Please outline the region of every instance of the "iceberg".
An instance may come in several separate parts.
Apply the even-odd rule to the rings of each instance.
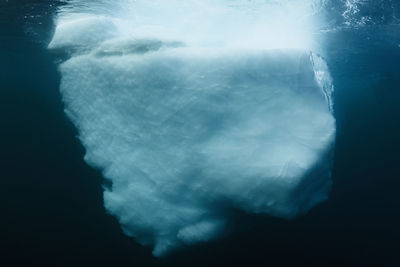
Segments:
[[[335,130],[335,120],[332,113],[332,81],[325,61],[318,55],[303,47],[292,47],[258,46],[239,45],[227,47],[225,40],[213,37],[205,43],[206,32],[199,35],[203,38],[188,39],[187,29],[176,31],[176,25],[168,25],[170,32],[161,30],[145,18],[136,19],[141,23],[132,34],[126,34],[127,24],[118,19],[97,15],[67,16],[61,18],[49,48],[54,51],[62,50],[68,54],[58,68],[62,76],[60,88],[65,106],[65,112],[78,129],[80,139],[86,150],[85,160],[89,165],[99,168],[111,185],[104,188],[104,204],[107,211],[118,219],[124,232],[142,244],[154,246],[153,255],[161,256],[180,246],[210,240],[222,233],[229,218],[228,214],[231,209],[239,209],[252,213],[264,213],[289,219],[303,213],[327,198],[331,182],[330,178]],[[180,39],[179,31],[187,32]]]

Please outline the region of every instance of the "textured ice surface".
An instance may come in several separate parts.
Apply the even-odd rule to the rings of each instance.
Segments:
[[[154,254],[159,256],[183,244],[189,244],[214,238],[223,230],[229,209],[238,208],[247,212],[262,213],[288,218],[304,212],[326,198],[330,185],[331,156],[335,132],[335,121],[331,112],[332,83],[324,60],[305,49],[264,49],[247,45],[227,46],[218,40],[217,44],[195,41],[172,34],[167,37],[151,27],[141,27],[141,33],[148,31],[147,37],[142,34],[124,35],[126,24],[103,16],[74,16],[61,19],[49,48],[56,50],[64,49],[70,57],[59,66],[62,76],[61,91],[68,115],[79,130],[79,137],[86,150],[85,161],[101,169],[105,178],[112,182],[112,186],[104,191],[105,208],[118,219],[125,233],[143,244],[154,245]]]

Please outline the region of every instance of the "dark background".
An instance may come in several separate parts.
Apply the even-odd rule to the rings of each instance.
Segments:
[[[327,59],[335,84],[335,116],[337,120],[337,137],[333,173],[333,185],[329,200],[313,209],[306,215],[290,221],[263,216],[236,214],[234,231],[222,239],[181,250],[164,259],[156,259],[151,256],[151,249],[139,245],[123,234],[117,221],[104,210],[102,200],[101,174],[83,162],[84,150],[76,138],[77,131],[64,115],[59,89],[60,76],[53,59],[45,47],[53,32],[53,14],[58,3],[50,1],[12,1],[0,0],[0,234],[0,266],[223,266],[227,265],[252,266],[400,266],[400,46],[400,27],[395,25],[376,25],[364,30],[340,30],[327,35]]]

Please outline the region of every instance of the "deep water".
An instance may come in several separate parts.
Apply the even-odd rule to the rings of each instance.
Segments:
[[[343,28],[326,33],[326,57],[335,86],[334,104],[337,127],[332,189],[328,200],[314,208],[307,214],[290,221],[262,215],[249,215],[237,211],[231,232],[219,240],[186,248],[160,260],[153,257],[150,248],[142,247],[123,234],[116,219],[106,213],[103,207],[101,174],[83,162],[84,149],[76,137],[77,131],[65,116],[59,92],[60,77],[53,58],[46,48],[54,30],[53,17],[57,3],[42,1],[0,1],[0,159],[2,171],[0,181],[0,266],[236,266],[286,266],[399,266],[400,222],[400,104],[400,26],[392,21],[384,21],[363,27]]]

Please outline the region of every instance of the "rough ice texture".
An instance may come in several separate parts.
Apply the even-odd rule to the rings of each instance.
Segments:
[[[92,18],[78,20],[59,26],[49,48],[54,49],[70,49],[69,58],[60,65],[62,94],[68,116],[79,130],[79,137],[86,150],[85,160],[92,166],[99,167],[112,186],[105,188],[104,203],[107,211],[117,217],[125,233],[145,245],[154,245],[153,254],[160,256],[179,246],[208,240],[220,234],[227,220],[227,211],[232,208],[254,213],[262,213],[288,218],[307,211],[316,204],[326,199],[330,185],[331,158],[335,132],[335,121],[331,111],[332,84],[325,62],[315,54],[304,50],[273,50],[187,46],[181,41],[155,39],[118,37],[105,18],[98,17],[99,23],[94,23]],[[102,34],[93,35],[86,27]]]

